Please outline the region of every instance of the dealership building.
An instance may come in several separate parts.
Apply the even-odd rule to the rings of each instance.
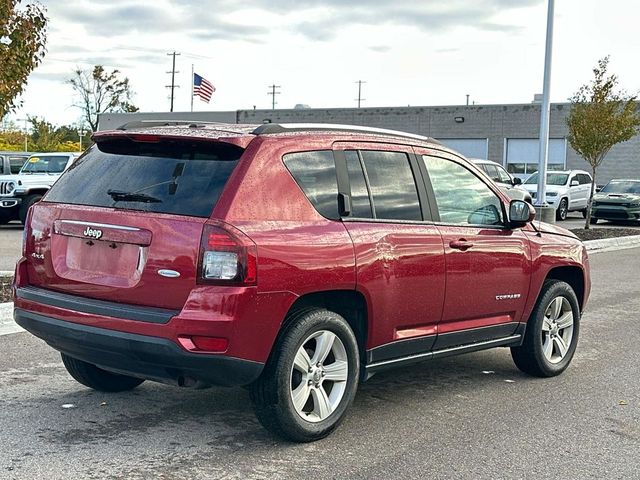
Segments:
[[[116,128],[130,121],[149,120],[178,121],[182,120],[258,124],[267,122],[278,123],[325,123],[359,125],[399,130],[435,138],[468,157],[487,159],[503,164],[514,175],[523,178],[536,171],[539,153],[540,103],[529,104],[359,108],[330,108],[324,109],[306,108],[266,110],[243,110],[219,112],[172,112],[119,114],[111,113],[102,114],[99,119],[99,130]],[[590,171],[590,166],[572,149],[567,140],[568,131],[565,120],[570,110],[570,103],[551,104],[549,155],[549,169],[581,169]],[[628,141],[617,145],[611,150],[598,170],[597,184],[603,184],[613,178],[640,178],[640,135]]]

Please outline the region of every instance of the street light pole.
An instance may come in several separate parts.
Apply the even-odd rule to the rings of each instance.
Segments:
[[[549,136],[550,96],[550,85],[552,58],[553,30],[554,14],[554,0],[548,0],[547,26],[546,39],[545,60],[543,86],[543,95],[541,107],[540,138],[537,196],[535,203],[537,207],[541,207],[539,211],[541,217],[546,217],[543,207],[548,207],[546,200],[546,185]],[[546,221],[547,217],[542,219]]]

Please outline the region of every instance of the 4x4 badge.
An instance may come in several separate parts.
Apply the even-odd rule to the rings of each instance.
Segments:
[[[89,237],[94,238],[97,240],[101,238],[102,236],[102,231],[97,229],[95,230],[90,227],[87,227],[83,233],[86,237]]]

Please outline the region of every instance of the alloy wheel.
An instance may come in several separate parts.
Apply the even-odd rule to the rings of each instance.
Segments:
[[[296,411],[304,420],[315,423],[326,419],[333,413],[340,403],[345,392],[349,369],[347,353],[343,343],[337,335],[327,330],[320,330],[312,334],[305,340],[297,351],[291,371],[290,384],[291,399]]]
[[[557,364],[563,360],[569,350],[573,336],[574,324],[573,310],[568,300],[562,296],[558,296],[551,301],[545,312],[542,324],[542,350],[546,360],[553,364]]]

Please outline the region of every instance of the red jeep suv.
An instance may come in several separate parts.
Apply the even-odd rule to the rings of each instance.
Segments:
[[[15,267],[15,318],[17,323],[61,352],[67,371],[80,383],[96,390],[113,392],[133,389],[147,379],[189,387],[215,385],[248,386],[260,422],[269,430],[297,442],[321,439],[339,424],[353,400],[359,382],[384,369],[494,347],[509,347],[517,367],[540,378],[557,375],[566,369],[575,353],[581,315],[590,291],[589,265],[584,245],[566,229],[533,222],[534,211],[528,203],[509,199],[478,168],[431,138],[380,129],[317,124],[243,125],[140,122],[94,135],[95,144],[60,178],[43,199],[29,210],[22,258]]]

